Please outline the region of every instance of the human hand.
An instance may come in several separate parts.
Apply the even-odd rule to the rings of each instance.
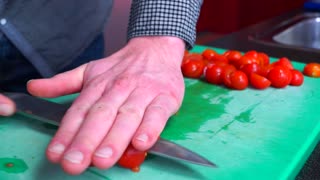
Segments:
[[[0,95],[0,116],[9,116],[14,114],[15,110],[15,106],[14,102],[7,97],[1,94]]]
[[[181,105],[184,93],[184,83],[180,68],[185,46],[183,41],[174,37],[138,37],[130,40],[128,44],[121,50],[109,57],[88,63],[70,71],[52,77],[54,78],[29,81],[28,89],[31,94],[42,97],[54,97],[72,93],[81,92],[78,96],[62,120],[60,127],[48,146],[46,153],[49,160],[55,163],[59,163],[66,172],[72,174],[80,174],[91,164],[99,168],[106,169],[112,167],[122,155],[129,143],[139,150],[147,150],[155,143],[163,129],[169,117],[175,113]]]

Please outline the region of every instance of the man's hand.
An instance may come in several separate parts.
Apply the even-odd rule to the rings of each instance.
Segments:
[[[0,116],[9,116],[13,114],[14,114],[15,110],[15,106],[14,102],[5,96],[1,94],[0,95]]]
[[[133,39],[121,50],[109,57],[88,63],[70,71],[57,75],[49,79],[35,80],[28,82],[28,89],[31,94],[42,97],[54,97],[72,93],[81,92],[64,117],[60,127],[47,148],[47,158],[54,163],[60,163],[65,171],[71,174],[78,174],[84,171],[91,163],[96,167],[105,169],[113,166],[121,156],[130,142],[135,148],[141,150],[146,150],[152,146],[158,138],[170,116],[176,112],[181,105],[184,93],[184,83],[180,68],[185,46],[183,40],[173,37],[141,37]]]

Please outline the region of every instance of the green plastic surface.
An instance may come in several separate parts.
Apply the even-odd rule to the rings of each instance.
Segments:
[[[111,179],[121,180],[162,179],[170,180],[191,179],[246,179],[294,179],[319,140],[320,125],[319,121],[320,89],[320,79],[305,77],[305,83],[300,87],[289,87],[282,89],[269,88],[264,90],[247,89],[243,91],[230,90],[220,86],[215,86],[200,80],[185,79],[186,91],[184,102],[179,112],[171,118],[161,136],[184,146],[202,155],[220,166],[215,169],[166,159],[149,155],[138,174],[129,170],[116,166],[108,170],[101,170],[90,168],[80,176],[70,176],[64,173],[59,166],[49,163],[45,157],[45,149],[56,128],[38,121],[18,115],[8,118],[0,117],[0,180],[6,180],[25,179],[29,180],[86,179],[94,180]],[[73,99],[75,95],[53,99],[58,102],[63,102]],[[294,62],[294,68],[301,70],[305,64]],[[206,46],[196,46],[193,51],[202,52]],[[225,50],[215,49],[220,53]]]

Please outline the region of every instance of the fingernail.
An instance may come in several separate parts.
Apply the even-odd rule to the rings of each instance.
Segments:
[[[31,80],[28,80],[26,84],[31,83],[29,82],[33,81],[33,79],[29,79]]]
[[[14,113],[14,109],[13,106],[11,106],[7,104],[0,104],[0,114],[6,116],[12,115]]]
[[[110,158],[112,156],[113,152],[113,150],[109,147],[104,147],[106,148],[102,148],[98,150],[95,152],[95,156],[97,156],[103,158]]]
[[[64,157],[64,159],[72,163],[79,164],[83,161],[84,156],[82,152],[78,151],[71,151],[67,153]]]
[[[146,134],[142,134],[138,136],[137,137],[136,139],[143,142],[147,142],[148,140],[148,136]]]
[[[65,149],[65,146],[63,144],[59,143],[58,143],[56,144],[55,144],[51,146],[50,146],[48,150],[51,152],[53,152],[59,154],[63,153]]]

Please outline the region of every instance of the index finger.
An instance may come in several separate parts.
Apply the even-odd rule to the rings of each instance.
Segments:
[[[5,116],[9,116],[13,114],[14,114],[15,110],[15,105],[13,101],[7,97],[1,94],[0,95],[0,115]]]

